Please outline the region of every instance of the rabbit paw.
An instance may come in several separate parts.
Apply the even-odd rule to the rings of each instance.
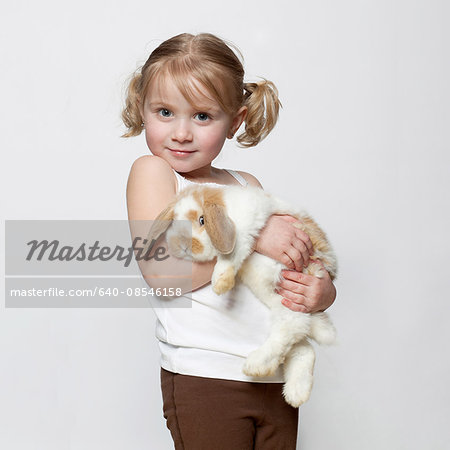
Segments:
[[[213,291],[218,295],[224,294],[233,288],[235,284],[235,275],[232,267],[227,267],[224,272],[223,272],[216,277],[214,275],[212,282]]]
[[[334,327],[323,328],[317,327],[310,333],[312,338],[317,342],[322,345],[331,345],[335,343],[336,339],[336,332],[334,328]]]
[[[258,377],[269,376],[273,374],[281,363],[280,359],[272,355],[268,354],[266,350],[259,349],[250,353],[246,360],[243,368],[243,372],[248,376],[253,376]]]
[[[296,408],[300,406],[304,403],[309,399],[312,388],[312,384],[313,380],[312,375],[308,377],[303,377],[302,379],[288,380],[284,385],[283,390],[283,394],[285,399],[288,404]]]

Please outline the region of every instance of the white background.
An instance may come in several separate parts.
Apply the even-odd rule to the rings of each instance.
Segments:
[[[449,448],[449,291],[449,103],[449,3],[443,0],[313,1],[238,1],[214,2],[158,1],[15,1],[2,6],[0,22],[1,48],[1,172],[2,219],[126,219],[125,188],[131,163],[148,152],[142,137],[124,140],[120,116],[125,80],[161,41],[181,32],[209,31],[236,43],[244,55],[248,81],[263,75],[277,84],[283,105],[279,123],[269,138],[254,149],[240,149],[228,142],[216,166],[246,170],[258,177],[266,189],[309,210],[328,232],[339,257],[338,299],[330,311],[340,334],[338,347],[318,350],[315,387],[310,401],[301,409],[300,440],[302,450],[436,450]],[[2,305],[0,319],[0,448],[11,450],[170,449],[172,444],[162,418],[157,349],[153,333],[154,315],[150,309],[6,309]]]

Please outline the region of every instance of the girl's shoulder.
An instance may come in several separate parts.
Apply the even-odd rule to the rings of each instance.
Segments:
[[[133,220],[148,219],[152,219],[157,216],[162,209],[172,200],[176,193],[177,182],[173,171],[170,165],[164,160],[156,156],[145,155],[139,158],[132,165],[129,176],[127,186],[127,201],[129,217]]]
[[[258,179],[254,176],[253,175],[243,171],[234,171],[236,172],[245,179],[250,186],[254,186],[262,188],[262,186]]]
[[[176,187],[176,178],[170,165],[163,159],[157,156],[149,155],[144,155],[135,160],[130,171],[130,177],[141,179],[143,182],[153,184],[167,184],[175,189]]]

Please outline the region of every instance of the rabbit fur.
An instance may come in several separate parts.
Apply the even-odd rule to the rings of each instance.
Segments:
[[[294,224],[309,235],[314,248],[312,259],[319,259],[333,280],[336,276],[337,264],[335,256],[325,234],[310,216],[297,210],[259,188],[250,186],[244,187],[235,185],[221,186],[204,184],[191,186],[181,191],[155,221],[147,238],[149,242],[165,233],[169,251],[175,257],[197,261],[209,261],[217,257],[211,280],[214,292],[219,295],[233,288],[237,277],[270,309],[272,322],[270,334],[264,344],[247,357],[243,370],[246,375],[255,377],[270,376],[282,362],[285,380],[283,391],[286,402],[296,408],[308,400],[312,387],[315,352],[307,338],[311,338],[320,344],[331,344],[335,339],[335,329],[326,313],[307,314],[290,310],[281,303],[282,297],[274,291],[285,266],[279,262],[253,251],[255,239],[272,214],[289,214],[301,220]],[[312,262],[302,271],[320,278],[324,275],[322,265]]]

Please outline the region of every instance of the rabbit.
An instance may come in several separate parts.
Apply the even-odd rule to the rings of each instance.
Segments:
[[[284,378],[283,395],[289,405],[298,407],[309,399],[312,387],[315,352],[307,338],[311,338],[320,344],[330,344],[334,342],[336,334],[335,328],[326,313],[307,314],[290,310],[281,303],[281,296],[274,290],[285,266],[279,262],[253,251],[255,239],[272,214],[290,214],[301,221],[293,224],[309,235],[314,249],[311,259],[319,259],[333,280],[337,273],[337,263],[335,255],[324,233],[309,215],[297,210],[258,187],[232,185],[224,186],[203,184],[191,186],[180,192],[154,222],[147,238],[148,243],[165,233],[169,252],[175,257],[197,261],[210,261],[217,257],[211,280],[213,291],[220,296],[234,287],[236,278],[248,286],[255,296],[270,309],[272,322],[270,335],[262,346],[249,354],[243,368],[245,375],[256,377],[269,376],[283,363]],[[316,262],[312,262],[302,271],[320,278],[324,276],[323,267]]]

